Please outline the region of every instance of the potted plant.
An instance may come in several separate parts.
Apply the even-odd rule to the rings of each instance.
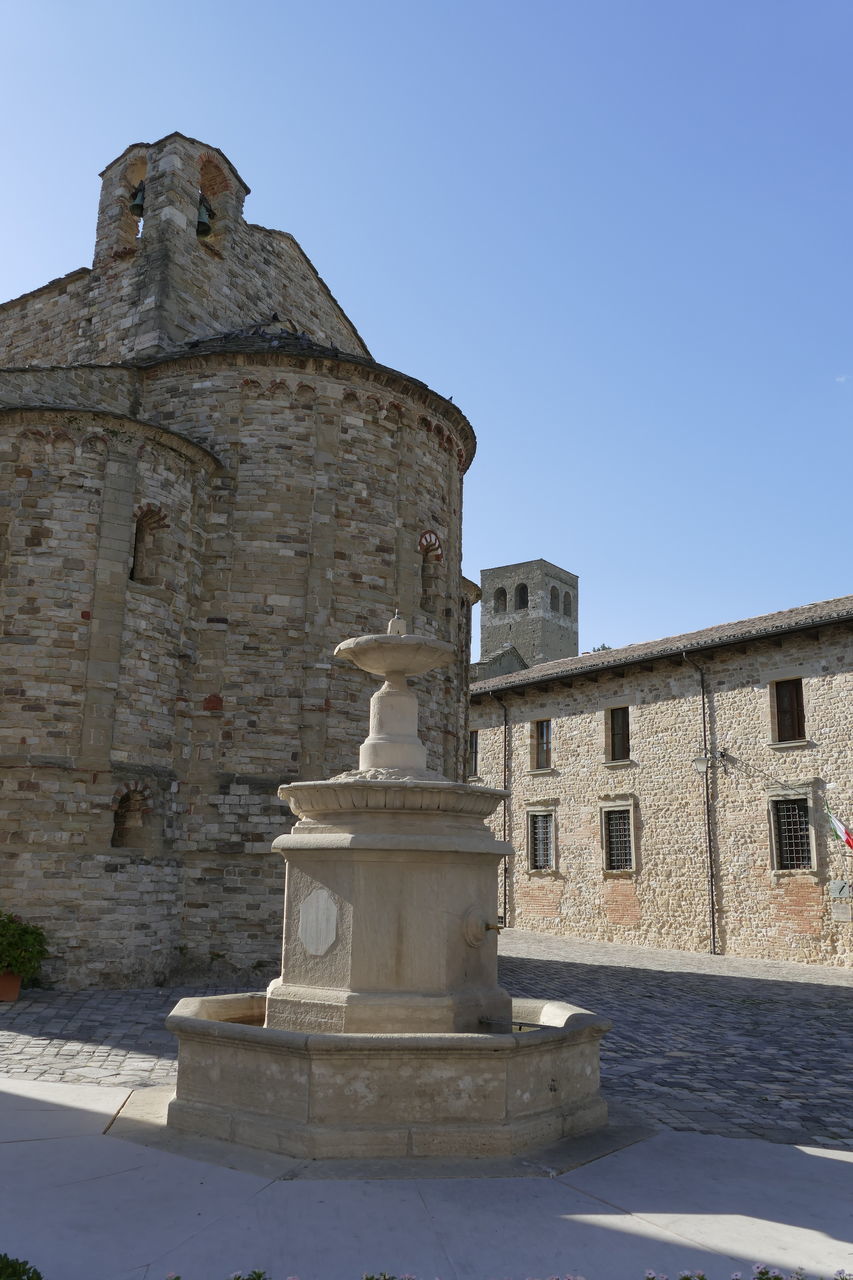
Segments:
[[[26,923],[18,916],[10,913],[0,912],[0,1001],[13,1001],[17,999],[22,981],[29,981],[35,976],[48,953],[45,933],[39,926]]]

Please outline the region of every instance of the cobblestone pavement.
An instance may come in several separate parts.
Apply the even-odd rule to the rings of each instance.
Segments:
[[[501,937],[501,981],[513,994],[564,999],[611,1018],[615,1026],[602,1042],[602,1080],[608,1100],[652,1121],[674,1128],[735,1137],[759,1137],[778,1142],[853,1148],[853,971],[575,941],[508,929]],[[169,1084],[175,1076],[175,1040],[162,1025],[167,1014],[182,996],[246,988],[206,987],[130,991],[26,991],[15,1005],[0,1005],[0,1072],[42,1080],[126,1086]]]
[[[507,929],[502,937],[501,980],[512,994],[561,998],[611,1018],[614,1026],[602,1041],[602,1083],[607,1100],[672,1128],[735,1137],[758,1137],[777,1142],[853,1148],[853,973],[849,970],[575,941]]]

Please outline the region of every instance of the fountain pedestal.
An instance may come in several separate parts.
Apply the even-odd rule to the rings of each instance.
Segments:
[[[484,823],[505,793],[455,784],[426,769],[426,752],[417,735],[417,699],[406,678],[453,660],[453,647],[441,641],[398,633],[402,625],[394,620],[396,634],[363,637],[340,644],[335,655],[385,679],[371,700],[369,736],[360,749],[359,770],[328,781],[289,785],[278,792],[300,818],[293,831],[272,846],[287,858],[282,976],[268,988],[266,1026],[315,1031],[396,1033],[509,1031],[512,1001],[497,985],[497,866],[511,848],[497,841]]]
[[[403,621],[394,619],[387,635],[361,637],[339,645],[335,654],[385,679],[371,700],[370,733],[360,749],[359,769],[324,782],[295,783],[279,790],[300,821],[273,845],[287,860],[282,974],[263,995],[227,996],[181,1001],[166,1024],[179,1038],[178,1092],[169,1109],[169,1125],[184,1130],[302,1156],[506,1155],[604,1125],[607,1112],[599,1093],[599,1039],[611,1024],[563,1002],[514,1001],[497,985],[497,866],[509,848],[496,840],[485,824],[505,792],[456,784],[425,768],[425,751],[417,736],[417,701],[405,678],[450,662],[455,651],[440,640],[406,635]]]

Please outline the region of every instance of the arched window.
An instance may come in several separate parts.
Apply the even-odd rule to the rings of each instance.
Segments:
[[[111,847],[130,847],[142,845],[144,801],[143,795],[138,791],[130,791],[120,799],[114,811],[113,830],[111,841]]]
[[[528,586],[524,583],[516,585],[514,603],[516,610],[528,609]]]
[[[565,592],[563,596],[563,615],[566,617],[571,618],[573,613],[572,606],[572,599],[569,592]]]
[[[550,590],[550,609],[555,612],[559,612],[560,604],[560,597],[558,587],[552,586]]]
[[[215,225],[217,217],[222,211],[222,199],[230,189],[230,185],[222,169],[208,153],[201,156],[198,185],[198,205],[196,233],[200,240],[207,241],[211,239],[219,228]]]
[[[495,590],[493,600],[493,612],[497,614],[506,612],[507,606],[507,593],[505,588],[500,587]]]
[[[118,228],[120,243],[118,247],[120,254],[128,253],[143,233],[145,210],[145,197],[147,170],[147,161],[142,157],[135,157],[128,165],[124,173],[123,183],[126,194],[126,202]]]
[[[137,513],[132,560],[129,575],[129,580],[150,585],[156,583],[160,575],[159,560],[163,553],[162,542],[162,530],[168,527],[168,520],[161,509],[148,504]]]

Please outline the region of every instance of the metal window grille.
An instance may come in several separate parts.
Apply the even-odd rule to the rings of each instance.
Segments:
[[[546,769],[551,767],[551,720],[542,720],[535,722],[535,735],[534,768],[539,769]]]
[[[785,870],[809,869],[812,865],[809,825],[809,805],[805,798],[773,800],[772,807],[777,865],[778,869]]]
[[[478,745],[478,730],[471,730],[469,734],[468,771],[469,775],[477,775],[479,771],[478,766],[479,762],[478,758],[479,754]]]
[[[631,836],[630,809],[611,809],[604,812],[605,866],[608,871],[632,870],[633,865],[633,856]]]
[[[529,857],[531,870],[550,869],[553,865],[554,850],[553,843],[553,815],[549,813],[534,813],[529,815]]]
[[[610,709],[610,760],[627,760],[630,756],[629,707],[616,707]]]
[[[781,742],[802,740],[805,736],[804,710],[802,680],[800,678],[775,682],[775,689],[777,741]]]

